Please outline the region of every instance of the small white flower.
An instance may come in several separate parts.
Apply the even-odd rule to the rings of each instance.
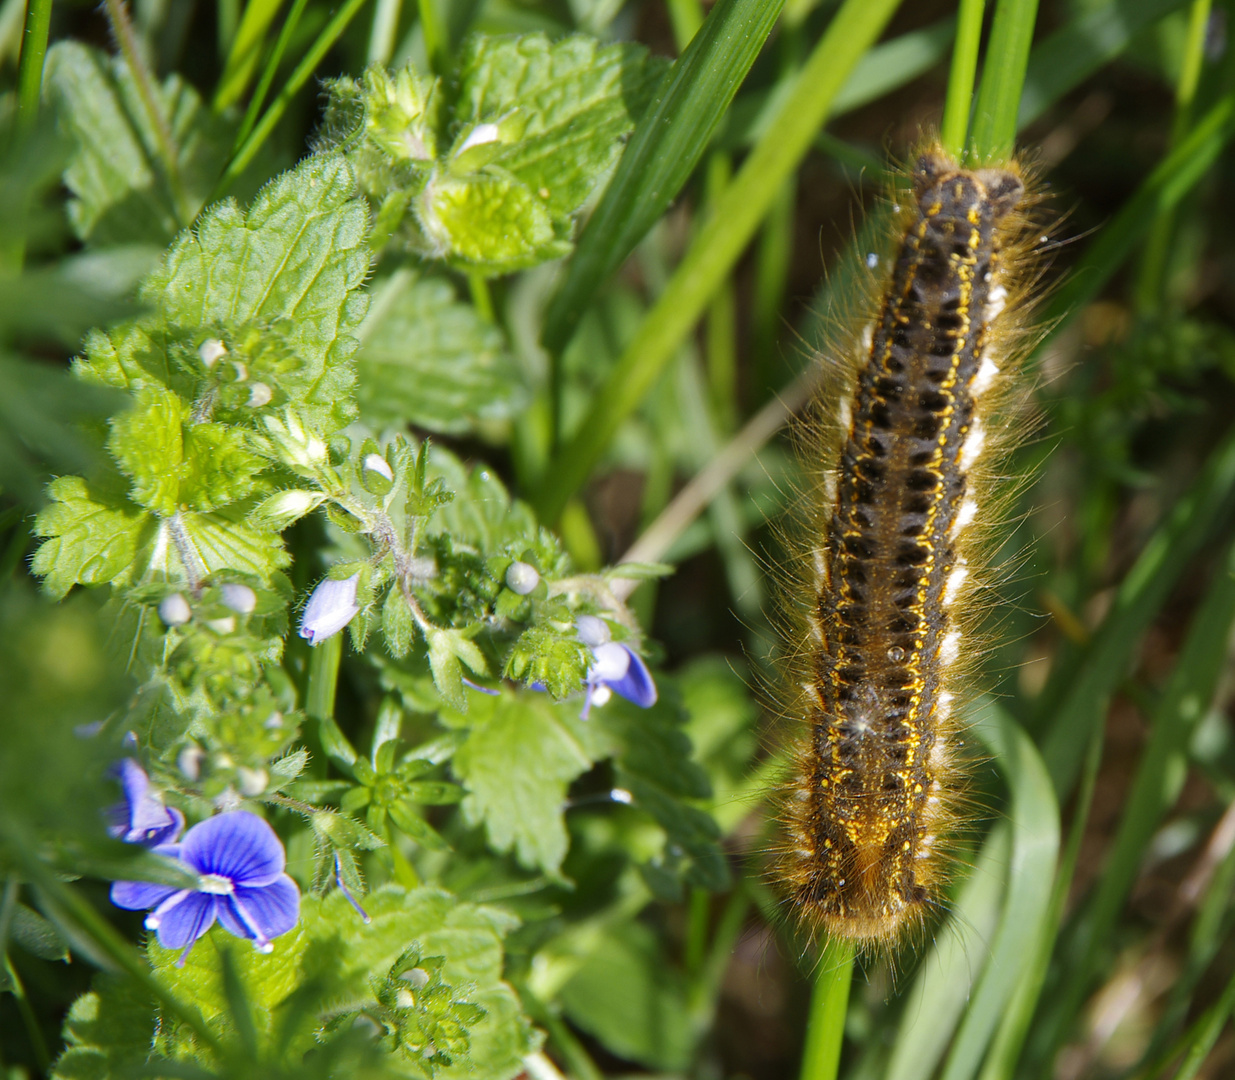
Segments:
[[[183,625],[191,619],[192,613],[189,603],[181,593],[174,593],[164,598],[161,602],[158,609],[160,617],[165,624],[170,627]]]
[[[359,573],[339,581],[328,577],[318,584],[305,607],[302,618],[299,633],[313,645],[318,644],[345,628],[360,610],[356,602]]]
[[[236,621],[233,615],[222,618],[208,621],[206,625],[215,632],[223,636],[229,635],[235,631],[236,627]]]
[[[221,586],[221,596],[223,604],[230,609],[241,615],[249,615],[255,610],[257,603],[257,598],[254,590],[245,585],[236,583],[229,583]]]
[[[198,351],[199,359],[208,370],[222,357],[226,354],[227,349],[220,340],[211,338],[202,343],[199,347]]]
[[[513,592],[519,595],[528,595],[536,588],[540,580],[540,576],[536,568],[524,562],[514,561],[508,569],[505,576],[505,583]]]

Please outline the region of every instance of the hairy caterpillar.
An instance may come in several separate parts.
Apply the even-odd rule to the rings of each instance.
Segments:
[[[781,811],[786,839],[776,869],[798,918],[808,926],[864,945],[891,944],[937,907],[947,872],[947,841],[963,799],[956,700],[962,688],[974,589],[983,576],[974,536],[986,518],[993,478],[989,464],[1006,440],[1007,389],[1024,333],[1017,320],[1027,301],[1029,250],[1026,186],[1019,166],[965,170],[936,146],[923,151],[913,171],[913,197],[898,208],[895,230],[873,320],[841,361],[819,407],[821,434],[812,441],[812,468],[819,477],[798,595],[806,595],[804,624],[793,649],[798,691],[792,713],[805,722]]]

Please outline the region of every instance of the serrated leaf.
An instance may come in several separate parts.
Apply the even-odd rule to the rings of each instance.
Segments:
[[[554,698],[563,698],[582,689],[592,654],[577,638],[572,629],[562,632],[548,626],[534,626],[529,628],[518,638],[507,659],[504,675],[526,684],[543,686]]]
[[[442,978],[454,987],[473,987],[467,999],[484,1009],[487,1016],[471,1029],[469,1061],[439,1070],[436,1075],[451,1080],[511,1080],[521,1072],[523,1058],[538,1047],[538,1039],[522,1015],[514,990],[501,980],[504,959],[501,939],[519,924],[509,913],[461,901],[445,891],[426,887],[409,892],[390,884],[371,892],[364,903],[372,921],[367,926],[359,922],[344,896],[336,892],[320,900],[306,899],[302,910],[304,930],[312,939],[334,941],[340,957],[340,996],[353,1000],[368,995],[371,974],[387,972],[411,942],[419,942],[423,956],[443,956]]]
[[[566,792],[570,782],[587,770],[603,751],[595,742],[597,734],[541,696],[504,693],[497,697],[474,700],[465,721],[470,727],[468,739],[453,757],[452,770],[469,792],[462,802],[464,816],[473,823],[484,823],[490,846],[499,853],[513,852],[523,866],[557,873],[569,845],[563,817]]]
[[[503,121],[501,148],[489,160],[517,178],[538,199],[553,220],[562,220],[578,211],[609,176],[623,148],[622,140],[646,107],[668,64],[634,43],[602,45],[595,38],[578,35],[552,42],[542,33],[506,37],[476,36],[465,46],[459,61],[460,88],[455,111],[461,141],[475,124]]]
[[[400,271],[375,287],[368,317],[358,332],[361,344],[357,354],[358,396],[363,416],[377,423],[413,424],[436,432],[461,433],[472,429],[478,419],[508,419],[525,397],[521,376],[497,328],[481,319],[472,305],[459,302],[447,280]]]
[[[65,1049],[52,1068],[51,1076],[59,1080],[106,1080],[145,1066],[150,1056],[150,1045],[156,1010],[152,999],[131,979],[121,975],[102,973],[95,976],[92,989],[74,1002],[64,1022]]]
[[[66,475],[51,482],[47,492],[51,502],[37,516],[34,527],[35,535],[48,538],[39,546],[32,563],[32,572],[43,577],[43,588],[54,599],[62,598],[75,583],[94,585],[123,582],[129,579],[148,517],[140,507],[106,493],[79,477]]]
[[[70,219],[79,237],[97,246],[134,243],[165,245],[200,209],[224,165],[231,142],[230,124],[202,107],[195,89],[176,74],[149,88],[175,155],[174,176],[166,174],[161,137],[142,93],[123,59],[74,41],[60,41],[48,49],[44,79],[48,94],[58,106],[57,121],[73,142],[74,152],[64,180],[76,198],[69,203]]]
[[[175,514],[179,501],[179,475],[183,457],[182,425],[185,409],[181,397],[165,388],[154,386],[142,389],[131,408],[112,420],[108,448],[120,468],[133,482],[129,495],[137,503],[164,516]]]
[[[512,176],[494,171],[472,174],[464,178],[438,176],[427,186],[415,203],[419,223],[431,242],[438,246],[444,256],[466,268],[474,268],[493,275],[509,273],[567,254],[571,245],[557,238],[552,219],[542,199]]]
[[[290,558],[277,535],[254,528],[247,523],[247,505],[236,504],[210,513],[183,513],[178,518],[185,537],[191,546],[207,575],[229,570],[258,577],[262,582],[268,582],[274,572],[290,564]]]
[[[299,360],[299,366],[279,379],[279,388],[320,430],[333,431],[349,420],[355,341],[348,335],[362,320],[367,300],[355,292],[367,274],[366,210],[355,196],[351,168],[339,157],[310,158],[264,187],[247,212],[228,200],[205,211],[191,231],[181,236],[159,267],[143,284],[141,296],[168,326],[195,328],[254,325],[279,328],[282,348]]]

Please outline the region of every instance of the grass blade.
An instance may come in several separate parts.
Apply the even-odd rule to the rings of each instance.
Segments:
[[[1042,745],[1043,755],[1057,792],[1062,795],[1072,788],[1091,732],[1105,715],[1108,697],[1123,678],[1137,644],[1188,563],[1228,517],[1235,500],[1235,434],[1231,434],[1213,452],[1192,488],[1176,503],[1121,584],[1111,609],[1095,634],[1082,665],[1071,682],[1073,686],[1057,710]]]
[[[1020,98],[1027,70],[1038,0],[1000,0],[995,13],[983,69],[983,75],[975,110],[971,143],[972,158],[977,162],[1001,161],[1009,159],[1013,151]]]
[[[837,93],[862,54],[881,33],[899,0],[845,0],[808,62],[793,94],[721,198],[611,375],[572,440],[546,471],[547,482],[533,501],[543,521],[555,521],[571,495],[580,487],[620,426],[643,399],[749,241],[782,184],[806,152]]]
[[[1010,830],[1012,843],[1005,905],[991,945],[989,959],[974,992],[947,1061],[941,1080],[967,1080],[974,1076],[1008,1004],[1035,959],[1039,942],[1047,934],[1060,836],[1059,808],[1050,779],[1033,742],[1006,712],[987,699],[975,717],[972,729],[993,755],[1011,793],[1009,820],[996,826]]]
[[[775,24],[785,0],[720,0],[665,78],[652,105],[638,123],[612,179],[583,232],[569,264],[566,279],[547,310],[543,342],[550,351],[559,353],[572,336],[593,294],[676,197],[694,169],[717,126]]]
[[[947,151],[959,160],[963,154],[968,130],[983,20],[985,0],[961,0],[958,16],[957,31],[940,136],[941,143]]]
[[[904,1012],[888,1064],[880,1080],[925,1080],[932,1075],[964,1013],[980,970],[987,958],[987,945],[998,922],[1000,906],[1005,896],[1006,871],[1011,855],[1011,832],[1002,822],[990,830],[959,893],[954,910],[925,957],[905,1003]]]

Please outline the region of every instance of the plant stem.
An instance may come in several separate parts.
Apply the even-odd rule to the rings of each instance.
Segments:
[[[42,79],[48,40],[52,0],[29,0],[24,27],[18,67],[18,123],[23,128],[31,126],[37,115],[40,102]]]
[[[783,183],[807,151],[834,98],[858,60],[880,34],[898,4],[898,0],[845,0],[807,63],[796,86],[717,204],[659,299],[646,318],[571,441],[546,471],[546,484],[534,501],[542,521],[555,523],[569,498],[583,483],[620,426],[642,401],[746,246]]]
[[[47,1073],[51,1066],[51,1058],[48,1046],[33,1009],[30,1003],[23,984],[6,952],[4,958],[4,967],[10,981],[10,992],[15,999],[39,1068],[42,1072]]]
[[[945,150],[958,160],[962,160],[973,102],[973,94],[983,20],[985,0],[960,0],[955,42],[940,137]]]
[[[853,944],[833,937],[827,943],[819,959],[810,1010],[800,1080],[833,1080],[837,1075],[853,966]]]

